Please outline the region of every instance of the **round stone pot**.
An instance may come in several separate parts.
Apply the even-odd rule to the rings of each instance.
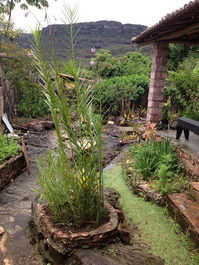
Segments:
[[[52,220],[45,210],[45,205],[41,203],[40,204],[37,200],[33,202],[32,209],[32,220],[35,226],[38,234],[40,233],[49,247],[54,249],[57,252],[64,255],[68,255],[72,254],[75,249],[82,247],[95,247],[93,248],[104,246],[108,243],[112,242],[116,238],[118,234],[119,216],[118,218],[117,210],[112,207],[108,202],[105,202],[105,207],[108,211],[108,220],[106,223],[91,231],[72,232],[67,229],[63,227],[57,227]]]

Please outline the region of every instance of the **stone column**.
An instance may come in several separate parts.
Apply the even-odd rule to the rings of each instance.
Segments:
[[[149,93],[148,98],[147,121],[148,122],[155,123],[160,126],[161,120],[161,114],[163,105],[164,95],[164,89],[166,74],[166,66],[168,55],[168,43],[166,42],[158,42],[154,44],[154,49],[153,56],[152,69],[150,85]]]

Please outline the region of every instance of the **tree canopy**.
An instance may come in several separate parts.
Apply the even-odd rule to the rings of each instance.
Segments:
[[[48,0],[0,0],[0,13],[2,14],[6,14],[10,16],[10,15],[12,11],[18,3],[19,4],[20,4],[21,9],[25,10],[28,9],[28,6],[34,6],[40,9],[43,7],[48,7]]]

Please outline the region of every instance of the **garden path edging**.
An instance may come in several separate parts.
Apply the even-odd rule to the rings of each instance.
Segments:
[[[22,152],[14,157],[13,157],[6,161],[1,165],[0,166],[0,190],[6,185],[10,182],[16,177],[23,173],[26,170],[27,166],[25,158],[23,153]]]

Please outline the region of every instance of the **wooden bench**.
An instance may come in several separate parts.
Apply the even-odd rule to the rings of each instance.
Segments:
[[[176,139],[180,139],[180,137],[182,133],[183,129],[184,131],[185,139],[188,140],[189,138],[189,133],[190,131],[194,132],[194,133],[199,135],[199,122],[191,119],[185,118],[179,118],[177,122],[177,126]]]

